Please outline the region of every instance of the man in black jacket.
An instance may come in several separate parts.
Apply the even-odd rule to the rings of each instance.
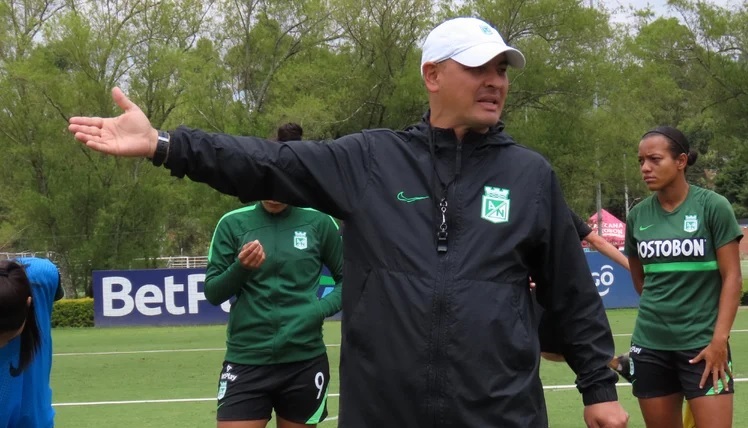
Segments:
[[[117,118],[71,118],[69,130],[91,149],[120,156],[148,156],[156,166],[164,164],[177,177],[186,176],[244,200],[272,199],[299,206],[310,206],[346,221],[343,304],[340,427],[481,427],[523,428],[548,426],[542,387],[538,374],[540,347],[534,328],[536,321],[527,280],[529,274],[537,282],[537,299],[560,330],[563,355],[577,375],[577,385],[583,397],[585,422],[592,427],[625,427],[628,416],[616,401],[616,374],[606,367],[614,348],[610,328],[579,243],[555,174],[543,157],[515,143],[504,131],[500,116],[508,89],[507,66],[524,67],[523,54],[507,46],[494,28],[475,18],[456,18],[434,28],[424,43],[421,69],[431,108],[422,121],[403,131],[369,130],[330,142],[298,142],[289,146],[251,137],[236,137],[180,127],[170,133],[154,130],[140,109],[115,88],[112,96],[125,113]]]

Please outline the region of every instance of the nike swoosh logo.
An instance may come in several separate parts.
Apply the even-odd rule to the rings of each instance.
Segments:
[[[401,192],[397,194],[397,200],[402,201],[407,203],[411,203],[420,200],[429,199],[429,196],[424,196],[406,197],[402,191]]]
[[[655,225],[653,224],[646,226],[640,226],[639,229],[641,231],[647,230],[648,229]]]

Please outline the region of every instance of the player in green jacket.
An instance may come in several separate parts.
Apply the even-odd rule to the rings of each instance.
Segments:
[[[647,427],[682,427],[681,410],[684,397],[688,401],[697,426],[715,428],[731,427],[733,411],[733,384],[728,337],[737,312],[741,290],[741,277],[738,244],[742,234],[729,202],[720,194],[689,184],[684,172],[697,158],[684,135],[673,127],[658,127],[644,134],[639,145],[639,160],[642,175],[647,187],[655,193],[634,207],[627,218],[626,245],[634,285],[641,298],[630,351],[633,393],[638,399]]]
[[[273,201],[262,202],[227,213],[218,222],[210,247],[204,292],[207,299],[216,306],[233,297],[227,329],[227,350],[219,381],[217,419],[219,428],[264,428],[275,410],[280,428],[311,427],[325,418],[329,367],[322,331],[323,320],[341,309],[342,241],[336,222],[329,216],[314,210],[295,207]],[[333,291],[321,299],[317,298],[318,282],[323,264],[330,269],[336,284]],[[295,124],[286,124],[278,129],[279,141],[301,140],[301,127]]]

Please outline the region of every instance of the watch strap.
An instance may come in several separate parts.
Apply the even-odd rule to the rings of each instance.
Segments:
[[[167,131],[158,130],[158,137],[156,149],[151,160],[152,164],[155,166],[160,166],[164,164],[168,157],[170,144],[170,135]]]

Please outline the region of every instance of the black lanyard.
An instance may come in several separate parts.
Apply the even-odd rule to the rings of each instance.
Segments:
[[[442,178],[437,166],[437,161],[434,146],[434,129],[429,125],[429,147],[433,168],[438,181],[441,186],[437,207],[441,215],[441,222],[436,231],[437,241],[437,253],[446,253],[448,248],[448,226],[447,222],[448,204],[448,191],[450,186],[454,184],[459,177],[461,168],[462,141],[458,141],[456,148],[455,173],[453,177],[449,182],[445,182]],[[437,194],[438,190],[433,193]]]

